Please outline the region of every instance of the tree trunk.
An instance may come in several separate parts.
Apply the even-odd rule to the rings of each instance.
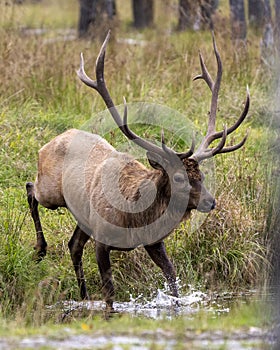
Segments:
[[[88,31],[90,24],[95,21],[96,0],[80,0],[80,11],[78,27],[78,31],[79,37],[81,37],[85,36]]]
[[[250,25],[256,29],[261,29],[264,23],[264,1],[262,0],[248,0],[248,16]]]
[[[269,65],[271,64],[271,60],[273,60],[274,40],[273,26],[272,19],[271,11],[270,0],[264,0],[264,22],[262,38],[261,45],[261,56],[264,62],[265,62]]]
[[[116,7],[115,0],[80,0],[80,14],[79,18],[78,29],[79,37],[83,37],[89,35],[89,29],[91,25],[95,25],[95,31],[98,31],[98,27],[102,30],[104,29],[104,25],[109,21],[113,19],[114,15],[116,15]]]
[[[264,0],[264,15],[265,23],[272,22],[271,8],[270,4],[270,0]]]
[[[192,28],[194,23],[194,19],[196,10],[194,9],[198,6],[194,6],[191,0],[179,0],[179,19],[177,28],[181,31]]]
[[[154,17],[154,0],[133,0],[132,2],[133,14],[133,24],[135,28],[137,28],[141,29],[147,27],[152,26]]]
[[[275,39],[277,47],[279,53],[280,55],[280,0],[275,0]]]
[[[235,41],[241,41],[245,42],[246,41],[247,29],[245,16],[244,1],[245,0],[229,0],[230,5],[231,23],[232,39]]]
[[[106,7],[105,12],[106,12],[109,19],[112,20],[113,18],[116,14],[116,5],[115,0],[105,0],[105,3]]]
[[[200,0],[200,8],[202,20],[202,23],[212,30],[214,29],[214,24],[212,18],[213,13],[214,13],[217,8],[219,4],[219,0]]]

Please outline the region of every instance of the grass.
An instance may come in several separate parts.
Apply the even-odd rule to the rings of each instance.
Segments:
[[[233,307],[231,313],[224,312],[220,314],[210,309],[206,311],[202,310],[195,313],[189,317],[184,318],[178,317],[171,318],[162,316],[161,320],[156,320],[143,317],[133,317],[124,313],[112,315],[108,322],[103,315],[97,312],[90,312],[82,317],[71,317],[71,322],[67,321],[63,323],[54,325],[52,320],[40,326],[39,331],[31,325],[22,327],[19,323],[17,326],[11,322],[5,322],[2,318],[1,325],[0,336],[5,336],[9,328],[11,336],[29,336],[40,334],[49,335],[53,337],[62,334],[66,327],[71,327],[71,334],[92,331],[96,334],[119,334],[124,333],[130,335],[141,335],[145,329],[155,333],[160,326],[163,333],[170,331],[178,337],[184,337],[186,331],[194,331],[198,333],[209,331],[213,331],[221,329],[221,324],[224,332],[232,332],[238,329],[248,330],[252,327],[261,328],[270,328],[270,316],[271,310],[259,300],[252,300],[249,302],[241,301]]]
[[[91,315],[87,317],[76,319],[72,319],[70,323],[59,324],[47,323],[38,328],[30,327],[21,327],[16,323],[1,322],[0,335],[6,339],[9,332],[10,337],[10,343],[15,345],[22,339],[28,339],[30,344],[39,337],[49,340],[43,346],[42,341],[36,346],[40,349],[54,349],[50,342],[57,341],[64,342],[71,339],[79,339],[84,343],[89,340],[95,339],[96,342],[100,339],[104,339],[102,343],[95,343],[96,347],[102,349],[111,349],[113,345],[125,349],[130,349],[137,345],[152,349],[168,349],[172,344],[172,349],[203,349],[205,345],[205,339],[213,337],[217,341],[208,341],[208,347],[212,349],[229,349],[228,344],[243,335],[244,339],[236,342],[246,348],[254,342],[257,349],[270,349],[269,345],[265,339],[258,339],[252,340],[249,335],[261,328],[269,330],[269,321],[266,307],[259,303],[254,302],[249,304],[243,304],[241,309],[239,306],[232,310],[231,317],[229,314],[217,315],[203,311],[196,314],[189,318],[179,318],[155,320],[141,317],[132,317],[125,315],[116,315],[108,320],[99,315]],[[202,339],[200,344],[198,339]]]
[[[0,50],[2,59],[0,65],[2,76],[0,90],[0,128],[2,137],[0,141],[0,192],[0,233],[1,237],[0,276],[1,316],[16,319],[20,317],[28,324],[44,324],[48,318],[43,311],[45,303],[50,304],[62,299],[79,298],[75,275],[71,265],[67,244],[75,224],[70,215],[64,210],[52,212],[40,208],[42,222],[49,245],[48,255],[39,265],[33,261],[33,247],[35,236],[25,196],[25,182],[35,178],[38,150],[53,137],[72,127],[82,127],[105,107],[99,96],[86,88],[78,81],[75,71],[79,65],[79,53],[83,51],[90,72],[101,44],[97,41],[77,40],[62,40],[60,29],[75,29],[77,25],[77,3],[73,1],[46,1],[36,4],[27,1],[21,6],[1,4]],[[228,29],[224,27],[226,3],[221,1],[221,12],[217,20],[217,32],[216,37],[224,65],[224,73],[220,98],[218,127],[231,124],[241,112],[246,94],[246,84],[250,86],[252,102],[248,119],[234,137],[238,141],[249,127],[250,136],[243,150],[215,159],[217,209],[206,218],[199,230],[192,229],[189,223],[182,224],[166,241],[168,251],[175,265],[184,291],[188,289],[188,284],[197,284],[206,289],[243,289],[262,285],[267,265],[267,242],[266,219],[269,215],[271,194],[274,189],[270,186],[271,164],[267,149],[269,126],[266,121],[270,118],[267,95],[269,90],[269,77],[273,76],[261,62],[259,55],[259,37],[250,32],[247,51],[238,50],[234,55]],[[120,6],[120,17],[122,21],[114,30],[114,39],[110,42],[106,59],[106,75],[109,87],[116,104],[122,103],[122,96],[126,96],[128,103],[142,101],[167,105],[189,119],[203,133],[206,127],[210,99],[209,91],[203,82],[192,82],[192,78],[200,72],[197,48],[201,50],[211,73],[215,71],[215,65],[210,34],[205,32],[165,33],[164,26],[172,27],[175,18],[173,12],[168,16],[165,10],[165,24],[157,23],[157,28],[138,33],[131,28],[125,11]],[[135,296],[164,285],[164,280],[142,249],[130,253],[118,252],[112,254],[113,270],[118,300],[126,300],[130,292]],[[84,267],[91,295],[100,299],[100,282],[92,242],[85,248]],[[129,37],[146,41],[145,46],[127,44],[121,39]],[[118,146],[119,135],[106,135],[114,145]],[[46,31],[41,35],[36,35],[26,29],[42,28]],[[155,130],[142,130],[138,131],[156,139]]]

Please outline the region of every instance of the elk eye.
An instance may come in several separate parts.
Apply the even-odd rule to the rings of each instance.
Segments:
[[[185,181],[185,176],[183,174],[177,173],[175,175],[174,173],[173,180],[174,182],[178,184],[183,184]]]

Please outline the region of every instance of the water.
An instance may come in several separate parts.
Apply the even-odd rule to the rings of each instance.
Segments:
[[[58,340],[43,335],[18,339],[0,339],[0,350],[38,349],[75,350],[75,349],[146,350],[154,349],[167,350],[188,349],[196,350],[200,349],[227,350],[257,350],[272,349],[274,339],[272,331],[253,327],[242,330],[238,329],[229,334],[222,330],[208,331],[197,331],[187,328],[179,339],[172,328],[168,333],[160,328],[152,331],[146,330],[141,331],[134,336],[128,329],[127,334],[114,332],[108,335],[92,331],[82,334],[74,335],[65,322],[65,326]],[[130,317],[144,317],[157,320],[165,319],[187,319],[191,321],[199,311],[205,311],[210,317],[217,318],[222,314],[229,314],[237,301],[245,302],[255,297],[254,291],[240,294],[234,293],[213,293],[209,295],[198,290],[194,290],[178,299],[170,296],[164,290],[158,290],[155,296],[147,298],[142,295],[135,297],[131,296],[129,302],[114,302],[116,314],[124,314]],[[63,301],[47,307],[50,313],[59,313],[64,321],[71,321],[72,317],[87,315],[104,314],[105,304],[101,301]]]
[[[128,314],[134,317],[142,316],[154,319],[170,318],[181,316],[186,317],[190,317],[201,310],[209,312],[210,316],[214,317],[223,314],[229,313],[231,306],[238,300],[243,300],[244,302],[252,297],[255,293],[254,291],[249,291],[245,293],[211,293],[211,295],[202,292],[198,290],[191,290],[191,292],[178,298],[173,297],[167,294],[167,291],[159,289],[155,296],[148,298],[142,295],[136,297],[130,296],[130,302],[114,302],[114,312],[119,313]],[[51,310],[57,311],[59,309],[61,310],[63,318],[85,311],[96,313],[103,312],[105,308],[105,303],[101,301],[85,301],[79,302],[71,300],[72,301],[63,301],[48,307]]]

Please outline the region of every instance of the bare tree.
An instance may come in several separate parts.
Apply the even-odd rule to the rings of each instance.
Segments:
[[[154,15],[154,0],[132,0],[133,18],[133,24],[135,28],[139,28],[139,29],[151,26],[153,25]]]
[[[270,0],[264,0],[264,16],[266,24],[267,22],[271,22],[272,20],[271,9]]]
[[[245,42],[247,34],[247,28],[245,15],[244,0],[229,0],[230,7],[231,23],[232,39],[235,41],[241,41]]]
[[[179,13],[178,30],[184,30],[192,28],[193,24],[194,10],[194,6],[192,1],[188,0],[179,0]]]
[[[94,9],[95,7],[94,0],[80,0],[80,11],[78,27],[78,32],[80,37],[81,37],[85,36],[91,23],[94,21],[95,17],[95,13]]]
[[[264,22],[262,38],[261,45],[261,57],[267,64],[273,57],[272,53],[274,49],[274,41],[273,24],[271,11],[270,0],[264,0]]]
[[[250,25],[254,27],[256,29],[262,29],[264,22],[264,7],[265,5],[263,0],[248,0],[248,16]]]
[[[275,0],[275,37],[278,51],[280,54],[280,0]]]
[[[196,1],[186,0],[179,0],[179,14],[178,27],[177,25],[178,30],[183,30],[195,28],[200,29],[202,26],[206,26],[208,28],[213,29],[214,25],[212,20],[212,16],[219,4],[219,0],[200,0]]]
[[[200,0],[200,7],[201,17],[202,23],[212,30],[214,29],[214,24],[212,18],[212,16],[217,8],[218,8],[219,2],[219,0]]]
[[[79,37],[83,37],[89,34],[89,30],[90,26],[101,27],[102,31],[105,23],[113,19],[116,13],[116,7],[115,0],[80,0],[80,13],[79,18],[78,29]]]

